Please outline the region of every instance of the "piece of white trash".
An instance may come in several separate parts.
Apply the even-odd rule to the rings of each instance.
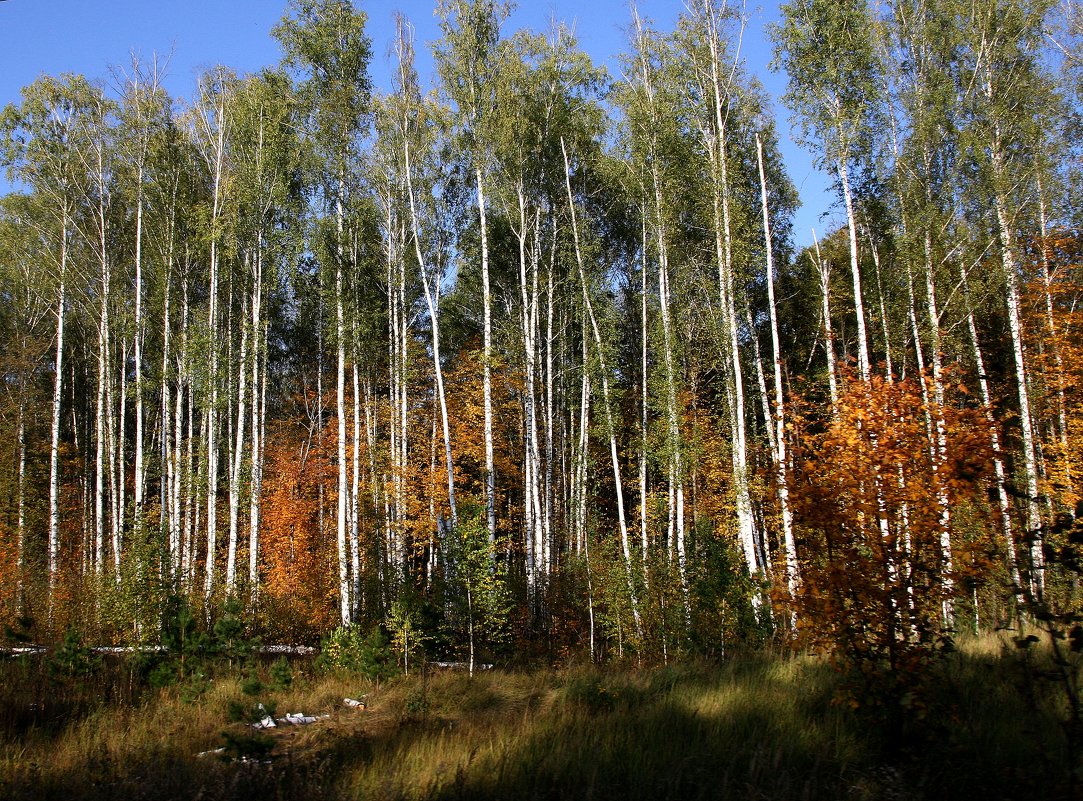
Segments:
[[[316,722],[318,718],[314,716],[307,716],[300,712],[289,713],[285,716],[284,721],[296,725],[304,725]]]
[[[365,701],[349,698],[345,698],[344,701],[345,705],[352,708],[360,708],[364,709],[366,705]]]

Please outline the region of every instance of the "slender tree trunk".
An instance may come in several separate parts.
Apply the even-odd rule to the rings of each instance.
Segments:
[[[27,455],[25,417],[26,409],[25,376],[21,375],[19,381],[19,389],[17,419],[17,440],[18,458],[17,473],[16,572],[15,603],[20,615],[25,605],[25,577],[26,491],[26,469]],[[27,352],[24,341],[23,353]]]
[[[1027,498],[1026,507],[1026,522],[1028,538],[1032,538],[1030,583],[1032,592],[1038,596],[1044,591],[1044,567],[1038,489],[1038,472],[1030,402],[1020,306],[1019,271],[1016,261],[1014,240],[1005,195],[998,189],[994,199],[1001,249],[1001,257],[1014,365],[1019,408],[1022,446]],[[999,142],[994,142],[991,155],[997,187],[1003,185],[1003,157],[999,148]]]
[[[100,573],[103,568],[105,533],[105,450],[106,446],[105,423],[107,343],[107,313],[105,305],[109,290],[103,288],[99,312],[98,329],[98,370],[95,415],[95,481],[94,490],[95,570]],[[103,287],[106,281],[103,270]]]
[[[556,233],[557,215],[552,208],[552,225],[549,260],[546,278],[545,393],[544,421],[545,429],[545,464],[543,516],[543,527],[546,573],[553,569],[554,527],[553,519],[554,511],[554,392],[555,388],[554,367],[554,316],[555,312],[554,285],[555,279],[557,238]]]
[[[588,288],[579,237],[574,198],[571,185],[570,168],[566,147],[562,137],[561,141],[564,160],[566,185],[573,235],[573,240],[584,304],[594,340],[599,363],[603,393],[603,402],[615,488],[620,538],[628,591],[637,632],[642,637],[642,626],[636,589],[634,584],[628,530],[625,514],[623,491],[615,427],[613,419],[608,375],[602,339],[593,308]]]
[[[219,101],[217,109],[217,129],[216,144],[213,151],[214,185],[211,222],[209,291],[208,310],[209,360],[208,373],[209,396],[206,409],[206,520],[207,542],[205,569],[204,598],[209,603],[214,589],[216,552],[219,443],[218,426],[218,405],[219,397],[217,332],[218,326],[219,217],[221,212],[225,159],[225,101],[223,96]]]
[[[731,452],[739,539],[745,556],[749,573],[753,577],[768,566],[760,564],[756,547],[756,534],[749,485],[744,383],[740,356],[734,279],[732,230],[727,155],[728,94],[722,80],[722,67],[720,59],[718,22],[712,6],[705,2],[704,13],[710,58],[710,94],[708,98],[714,118],[714,131],[704,128],[704,136],[715,182],[712,193],[712,205],[719,289],[728,365],[728,393],[732,401],[730,412]],[[685,589],[686,619],[688,615],[687,589]],[[666,313],[663,308],[663,328],[665,333]],[[760,600],[758,594],[753,601],[758,605]]]
[[[171,312],[173,225],[173,213],[176,199],[174,194],[166,251],[163,256],[162,356],[160,367],[160,382],[158,388],[160,395],[161,430],[159,444],[159,462],[160,480],[159,499],[160,505],[159,530],[166,534],[167,542],[166,562],[161,569],[169,584],[176,580],[176,556],[178,549],[177,531],[174,526],[175,510],[172,504],[172,489],[176,481],[175,466],[171,458],[173,442],[173,412],[171,408],[171,391],[169,383],[170,364],[172,359]]]
[[[1065,394],[1065,376],[1061,338],[1055,322],[1052,286],[1053,282],[1053,270],[1049,257],[1049,237],[1047,223],[1047,201],[1043,182],[1039,176],[1037,183],[1039,198],[1039,218],[1041,242],[1040,259],[1047,325],[1049,332],[1048,345],[1052,352],[1056,374],[1054,385],[1056,390],[1058,443],[1060,451],[1059,457],[1062,467],[1064,484],[1068,487],[1072,486],[1072,477]]]
[[[192,444],[194,439],[192,427],[193,413],[188,362],[188,340],[189,308],[188,279],[187,274],[182,277],[182,306],[180,318],[180,343],[177,357],[176,398],[174,409],[174,437],[173,460],[174,464],[173,505],[178,541],[178,549],[174,554],[175,569],[179,569],[179,584],[185,587],[190,586],[192,565],[191,520],[191,488],[193,481]],[[185,430],[183,414],[185,407],[184,398],[186,385],[188,389],[187,426]],[[185,447],[187,451],[182,460],[182,454]]]
[[[926,230],[924,236],[924,245],[927,311],[930,339],[930,353],[933,387],[933,408],[931,412],[933,424],[932,478],[936,490],[939,513],[939,535],[941,550],[941,580],[944,597],[942,604],[945,628],[954,629],[954,602],[953,555],[951,539],[951,520],[949,500],[943,474],[947,463],[947,436],[944,415],[945,393],[941,350],[940,319],[936,297],[931,232]]]
[[[891,384],[894,380],[891,343],[889,325],[882,279],[882,273],[879,252],[870,229],[866,226],[865,233],[869,243],[874,266],[880,312],[882,335],[884,339],[886,379]]]
[[[133,495],[134,517],[134,528],[137,532],[141,531],[145,490],[144,445],[144,410],[142,369],[144,326],[142,297],[143,293],[142,252],[144,204],[143,189],[143,167],[141,162],[137,172],[136,199],[135,261],[135,311],[133,344],[135,413]]]
[[[1010,501],[1007,489],[1007,478],[996,421],[994,417],[992,400],[982,351],[977,333],[968,281],[968,272],[964,263],[960,262],[960,274],[966,307],[967,327],[986,420],[990,436],[990,443],[993,453],[997,489],[998,505],[1009,573],[1016,589],[1016,597],[1021,598],[1020,594],[1022,586],[1016,550]]]
[[[337,430],[337,510],[336,525],[338,557],[338,582],[341,621],[343,625],[349,624],[352,618],[346,536],[347,510],[349,490],[347,480],[345,388],[345,343],[343,253],[343,230],[344,220],[343,197],[343,179],[340,173],[336,198],[336,226],[335,309],[336,331],[336,408]]]
[[[533,607],[537,605],[541,583],[545,581],[544,538],[542,527],[540,464],[535,386],[537,366],[538,244],[536,238],[529,259],[527,244],[531,228],[525,189],[521,181],[517,188],[519,223],[516,233],[519,247],[520,321],[524,351],[525,373],[524,400],[524,519],[528,597]],[[539,229],[539,220],[535,220],[533,227],[536,236]]]
[[[487,519],[490,544],[495,541],[496,523],[495,496],[495,477],[491,375],[492,354],[491,303],[486,207],[482,169],[480,165],[475,168],[477,187],[477,202],[479,214],[482,264],[483,324],[483,401],[484,407],[485,483]]]
[[[641,560],[645,587],[649,589],[650,583],[649,569],[648,464],[649,433],[648,424],[649,373],[648,354],[648,239],[647,216],[643,213],[641,222],[640,350],[640,432],[639,473]]]
[[[225,585],[227,597],[233,597],[235,586],[238,542],[241,478],[244,450],[244,434],[246,417],[249,340],[249,328],[244,313],[247,309],[242,309],[240,326],[242,330],[239,356],[236,416],[229,488],[229,528]]]
[[[793,530],[793,517],[789,501],[789,484],[786,433],[786,414],[784,401],[782,371],[782,358],[777,317],[777,305],[775,300],[773,246],[770,223],[767,186],[764,173],[762,143],[757,134],[757,161],[760,184],[766,261],[765,267],[773,358],[775,446],[775,478],[783,529],[783,542],[786,564],[787,585],[791,598],[796,598],[799,588],[800,576]],[[797,622],[791,617],[791,625]]]
[[[850,247],[850,257],[857,327],[857,341],[859,371],[862,381],[867,382],[870,377],[870,363],[859,263],[857,230],[847,167],[841,159],[837,165],[837,171],[842,187],[846,210]]]
[[[266,369],[266,332],[262,311],[263,265],[263,232],[258,233],[255,257],[255,274],[253,280],[251,308],[251,325],[253,338],[251,372],[252,400],[250,420],[251,470],[249,499],[248,580],[249,602],[253,607],[257,603],[259,591],[259,573],[258,568],[264,445],[263,426],[267,382]]]
[[[824,339],[824,344],[827,363],[829,390],[833,419],[838,417],[839,396],[838,391],[836,362],[831,318],[830,301],[830,263],[825,261],[821,256],[818,241],[813,230],[816,265],[818,273],[821,293],[821,313],[823,321]]]
[[[442,368],[442,360],[440,347],[439,304],[439,274],[430,279],[428,264],[421,249],[420,230],[414,195],[409,141],[404,140],[404,161],[415,253],[418,261],[427,308],[429,313],[435,382],[440,410],[447,480],[449,508],[453,530],[458,528],[458,523],[454,475],[453,454]]]
[[[106,224],[104,160],[103,144],[99,142],[97,167],[98,193],[97,209],[99,278],[100,282],[97,335],[98,344],[97,365],[97,386],[95,416],[95,488],[94,499],[95,521],[95,550],[97,569],[101,570],[101,561],[99,557],[103,547],[105,523],[104,495],[105,465],[107,399],[106,390],[109,379],[109,363],[110,333],[109,304],[112,293]],[[116,578],[119,583],[119,553],[115,553],[117,571]],[[116,514],[115,496],[111,511]],[[114,524],[114,548],[117,545]]]
[[[361,406],[359,369],[356,360],[352,366],[353,439],[352,444],[352,482],[349,545],[352,574],[353,609],[355,614],[360,614],[361,571],[360,531],[360,472]]]
[[[126,503],[126,429],[127,391],[128,387],[126,366],[128,350],[127,338],[122,336],[119,357],[120,370],[119,385],[119,400],[114,426],[110,417],[110,432],[111,440],[109,446],[110,461],[113,466],[112,477],[114,555],[116,560],[117,580],[120,580],[120,568],[125,539]],[[111,399],[108,408],[112,408]]]

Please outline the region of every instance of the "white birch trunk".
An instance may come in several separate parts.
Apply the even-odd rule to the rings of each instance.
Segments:
[[[252,472],[249,505],[249,589],[250,603],[254,606],[258,603],[260,586],[259,575],[259,535],[261,523],[263,470],[265,451],[265,429],[267,384],[266,345],[267,327],[258,308],[262,303],[256,302],[257,311],[253,315],[254,325],[258,326],[255,330],[259,332],[259,344],[255,351],[253,367],[252,447]],[[257,409],[256,396],[259,400]],[[262,267],[260,273],[262,279]]]
[[[59,463],[59,440],[60,436],[64,338],[66,297],[66,277],[68,253],[68,211],[66,204],[62,211],[59,282],[56,315],[57,319],[54,382],[51,409],[50,442],[50,453],[48,559],[49,614],[51,620],[59,567],[60,548],[59,544],[60,508]]]
[[[648,238],[647,215],[643,212],[641,225],[640,345],[641,369],[640,402],[640,450],[639,454],[640,536],[641,557],[644,585],[647,589],[650,585],[649,567],[648,468],[648,398],[649,394],[648,377],[648,303],[647,299],[648,287]]]
[[[110,441],[110,457],[114,466],[112,478],[114,505],[113,524],[114,550],[118,582],[120,578],[120,566],[123,555],[126,513],[126,482],[125,477],[126,463],[126,417],[128,384],[126,367],[128,350],[128,344],[125,336],[121,341],[120,356],[120,388],[115,427],[116,434],[115,441]],[[114,431],[111,424],[110,431]]]
[[[932,478],[936,489],[939,512],[939,535],[941,550],[941,580],[944,596],[942,613],[945,626],[949,630],[954,628],[954,588],[950,506],[943,473],[947,463],[947,442],[946,425],[943,412],[945,400],[941,346],[940,319],[936,297],[931,232],[925,231],[924,245],[927,310],[930,339],[930,355],[932,371],[934,405],[931,411],[934,432],[933,441]]]
[[[1043,182],[1039,176],[1037,183],[1039,198],[1039,218],[1041,242],[1040,258],[1046,317],[1049,333],[1048,343],[1053,355],[1056,374],[1055,384],[1057,403],[1057,427],[1061,462],[1065,486],[1071,487],[1072,480],[1065,393],[1065,375],[1062,349],[1054,315],[1054,306],[1052,292],[1053,270],[1049,257],[1049,237],[1047,225],[1047,203]]]
[[[598,358],[603,392],[603,401],[615,489],[620,539],[629,595],[637,633],[642,637],[642,626],[636,589],[633,578],[628,528],[625,513],[623,490],[615,428],[610,398],[608,374],[602,340],[588,289],[579,237],[574,197],[571,186],[569,161],[563,137],[561,141],[565,170],[565,178],[573,235],[573,240],[584,305],[591,328]]]
[[[832,416],[837,419],[839,401],[835,352],[831,319],[830,300],[830,263],[825,261],[821,256],[817,238],[813,229],[813,236],[816,262],[815,266],[818,272],[821,294],[821,312],[823,323],[825,354],[826,356],[830,398],[832,410]]]
[[[214,591],[217,531],[218,464],[219,460],[218,409],[219,398],[217,333],[218,323],[219,223],[224,187],[226,119],[225,114],[225,97],[223,92],[219,97],[216,112],[214,144],[210,154],[214,180],[212,205],[209,268],[207,326],[210,346],[208,372],[209,397],[207,401],[205,438],[206,456],[206,549],[204,595],[205,601],[209,602]],[[205,121],[206,129],[211,130],[210,121]]]
[[[338,554],[338,579],[340,616],[342,625],[348,625],[352,619],[346,535],[348,494],[346,450],[345,367],[344,285],[342,264],[343,250],[343,180],[340,174],[336,198],[337,254],[335,273],[336,366],[337,474],[337,491],[336,539]]]
[[[225,588],[227,597],[232,597],[235,589],[238,542],[241,478],[244,450],[244,435],[246,419],[249,340],[249,328],[242,308],[241,321],[242,336],[240,347],[236,404],[236,418],[230,475],[228,507],[229,518],[226,574],[225,579]]]
[[[352,589],[354,609],[355,613],[359,613],[361,582],[360,523],[360,474],[361,406],[359,368],[355,361],[352,366],[353,439],[352,444],[352,480],[349,546],[352,574]]]
[[[870,364],[859,262],[857,229],[847,169],[845,164],[841,159],[837,165],[837,171],[842,187],[847,219],[850,248],[850,258],[857,326],[857,341],[859,372],[862,381],[867,382],[870,377]]]
[[[440,287],[438,274],[430,280],[428,264],[421,249],[420,238],[420,229],[414,196],[409,142],[404,140],[404,161],[415,252],[418,261],[427,308],[429,313],[433,356],[433,363],[437,394],[440,411],[447,479],[448,497],[452,528],[457,529],[458,523],[454,476],[453,455],[443,377],[440,344],[439,316],[438,311]]]
[[[1021,441],[1027,497],[1026,510],[1027,535],[1033,540],[1030,550],[1031,562],[1031,590],[1036,596],[1044,592],[1044,559],[1042,549],[1041,522],[1038,495],[1038,473],[1027,377],[1025,349],[1023,338],[1018,271],[1015,254],[1015,246],[1006,199],[999,189],[994,199],[1000,240],[1002,267],[1005,284],[1006,301],[1020,413]],[[992,158],[996,176],[999,180],[1003,172],[1002,156],[994,144]]]
[[[141,530],[145,490],[144,445],[144,409],[142,367],[144,326],[142,297],[143,293],[142,264],[143,216],[144,209],[143,186],[143,166],[141,161],[137,172],[136,203],[135,261],[135,310],[133,347],[135,410],[133,497],[134,513],[134,527],[137,532]]]
[[[971,347],[982,400],[984,413],[988,426],[991,447],[993,452],[999,508],[1008,568],[1017,594],[1022,586],[1015,545],[1010,501],[1007,489],[1007,477],[1001,449],[999,433],[993,413],[992,399],[985,367],[983,354],[977,332],[970,295],[967,270],[965,264],[960,263],[961,282],[966,306],[967,324]]]
[[[764,173],[762,143],[757,134],[757,160],[760,184],[766,261],[765,267],[771,335],[772,340],[775,426],[775,477],[783,529],[783,540],[787,585],[791,598],[796,598],[800,584],[800,575],[793,529],[793,517],[789,501],[789,485],[785,411],[782,372],[782,358],[777,319],[777,305],[775,300],[773,246],[770,224],[767,187]],[[791,616],[791,626],[796,622]]]
[[[109,302],[111,295],[111,284],[110,267],[107,250],[106,214],[105,207],[104,146],[99,140],[97,154],[98,203],[97,208],[99,278],[100,279],[97,336],[98,341],[97,368],[97,385],[95,415],[95,485],[94,500],[95,522],[95,550],[97,569],[101,570],[101,562],[98,558],[103,547],[105,523],[104,496],[106,432],[106,385],[109,379]],[[116,554],[116,578],[119,583],[119,554]],[[116,534],[114,525],[114,546],[116,546]]]
[[[475,168],[477,187],[477,202],[479,214],[482,264],[483,322],[483,398],[484,411],[485,481],[487,520],[490,544],[495,543],[496,521],[495,498],[495,477],[491,375],[492,352],[491,303],[486,207],[482,169],[480,165]]]

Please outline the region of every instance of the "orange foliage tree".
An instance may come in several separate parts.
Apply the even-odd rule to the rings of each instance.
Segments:
[[[1083,310],[1079,307],[1083,292],[1083,238],[1075,231],[1060,231],[1034,243],[1032,256],[1040,277],[1027,285],[1027,298],[1031,322],[1026,329],[1028,350],[1031,361],[1031,379],[1036,387],[1035,419],[1042,438],[1042,453],[1045,464],[1042,492],[1059,511],[1072,510],[1083,497],[1080,490],[1083,473],[1083,417],[1078,413],[1083,399]]]
[[[334,468],[330,460],[336,444],[324,437],[322,450],[304,430],[286,423],[269,428],[266,444],[260,555],[261,583],[260,602],[266,612],[265,619],[274,636],[293,642],[316,641],[321,634],[334,627],[337,589],[329,560],[332,556],[333,521],[329,521],[321,540],[319,520],[319,481],[334,491]],[[330,505],[334,498],[324,501]]]
[[[803,580],[798,604],[802,631],[815,644],[829,647],[845,661],[863,671],[900,675],[951,633],[944,627],[943,602],[961,599],[988,567],[994,548],[986,498],[992,456],[982,411],[953,403],[941,409],[947,436],[946,459],[935,471],[925,416],[934,410],[925,405],[919,383],[912,379],[893,383],[877,377],[868,382],[849,381],[834,419],[818,424],[806,414],[798,421],[800,446],[795,457],[794,501]],[[952,514],[946,521],[937,502],[938,493],[946,493]],[[943,545],[950,538],[951,553]]]

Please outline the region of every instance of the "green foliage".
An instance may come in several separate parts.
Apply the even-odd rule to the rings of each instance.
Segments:
[[[211,686],[211,679],[207,672],[200,666],[186,674],[179,683],[179,694],[182,701],[187,704],[194,704],[207,693]]]
[[[226,759],[245,761],[263,761],[270,757],[275,745],[275,740],[270,736],[262,732],[244,732],[225,731],[221,734],[225,750],[222,756]]]
[[[321,644],[321,652],[318,662],[319,666],[326,671],[358,673],[371,680],[378,681],[397,675],[398,670],[394,653],[390,646],[390,639],[380,626],[374,627],[367,635],[363,635],[360,626],[352,624],[335,629]]]
[[[508,617],[512,606],[512,598],[507,584],[507,565],[495,555],[506,550],[502,542],[490,542],[483,504],[469,498],[460,505],[460,525],[444,541],[448,573],[447,578],[455,600],[455,614],[451,622],[457,642],[466,644],[473,659],[479,650],[495,653],[510,642],[511,634]]]
[[[201,623],[194,616],[186,599],[175,594],[167,598],[162,611],[160,635],[162,653],[139,656],[133,668],[146,675],[152,687],[165,687],[178,684],[186,698],[195,699],[203,694],[209,686],[212,673],[248,664],[254,655],[255,641],[245,636],[242,605],[236,601],[227,602],[219,618],[209,632],[201,628]],[[258,682],[258,677],[254,673],[250,680]]]
[[[243,678],[241,682],[241,689],[244,694],[250,696],[256,696],[264,691],[265,685],[257,674],[251,674]]]
[[[399,598],[392,603],[386,623],[391,639],[391,644],[398,657],[404,673],[410,674],[411,664],[416,665],[418,660],[424,660],[426,645],[431,636],[425,631],[424,599],[416,593],[404,589]]]
[[[797,116],[805,142],[823,154],[819,162],[832,169],[852,158],[856,148],[867,145],[873,138],[872,119],[877,110],[880,70],[872,39],[872,18],[865,0],[795,0],[781,7],[782,23],[772,26],[771,34],[775,44],[775,64],[785,69],[790,81],[785,100]]]
[[[416,688],[406,697],[405,710],[409,715],[422,715],[429,711],[430,704],[425,685],[423,683],[420,687]]]
[[[208,645],[208,649],[211,654],[227,661],[231,666],[248,660],[252,655],[257,644],[255,640],[245,636],[244,606],[238,599],[229,599],[223,608],[221,615],[214,625]]]
[[[102,667],[102,659],[93,650],[84,644],[82,636],[76,629],[69,627],[60,646],[48,660],[47,667],[49,674],[55,678],[72,679],[82,679],[91,676]]]
[[[227,709],[228,718],[232,722],[254,723],[262,720],[266,717],[276,717],[276,705],[270,701],[254,703],[233,699],[228,702]]]
[[[300,93],[307,108],[312,135],[317,148],[326,159],[326,169],[334,179],[350,168],[349,159],[356,154],[358,139],[370,110],[372,89],[369,73],[372,50],[371,41],[365,32],[367,15],[347,0],[292,0],[289,12],[272,31],[284,50],[285,62],[301,79]]]
[[[292,685],[294,681],[294,674],[289,662],[284,655],[282,656],[271,665],[269,671],[272,689],[279,691],[283,691],[289,689]]]

